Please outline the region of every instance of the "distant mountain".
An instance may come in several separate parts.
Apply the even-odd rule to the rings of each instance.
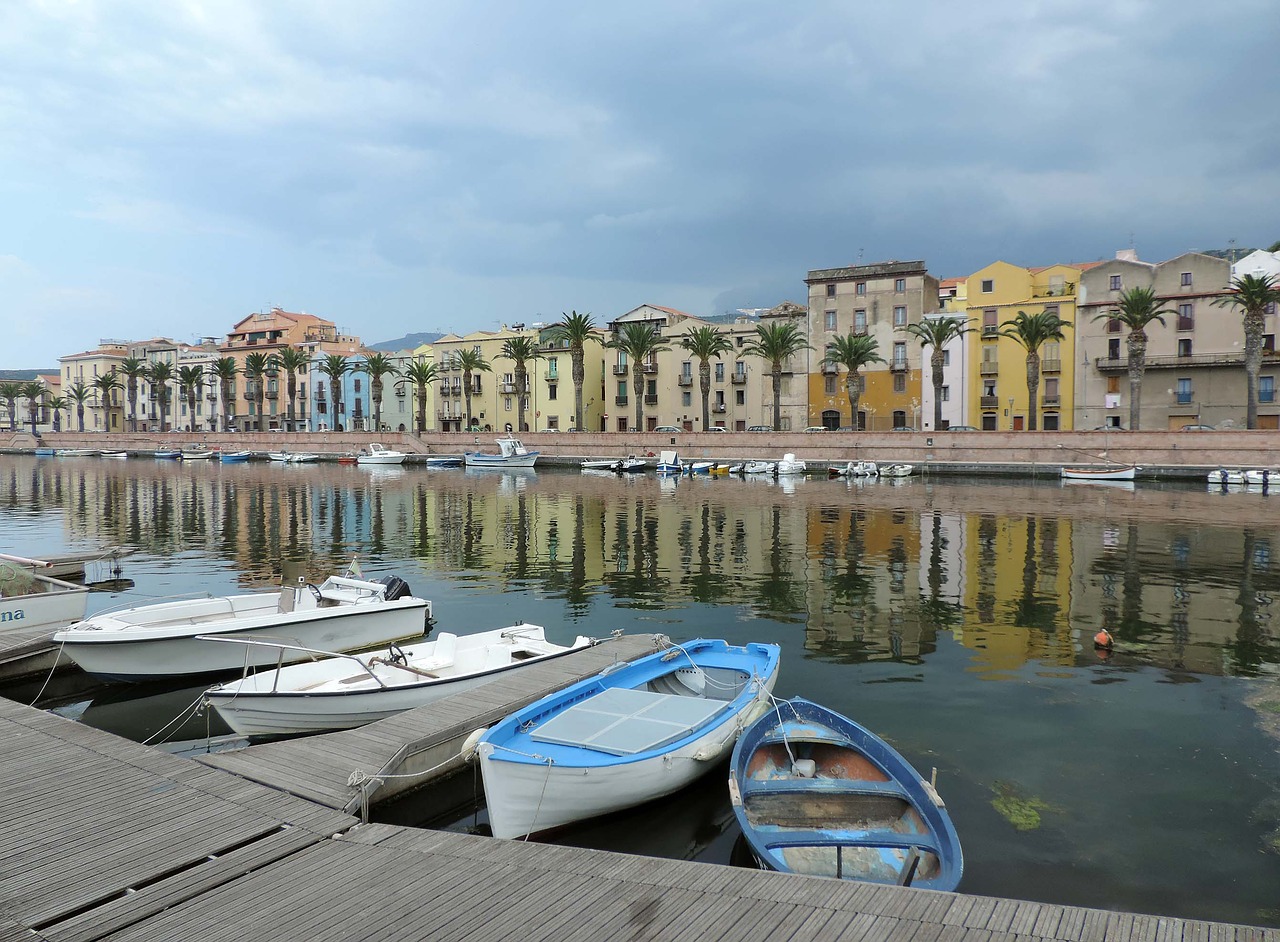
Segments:
[[[420,332],[408,334],[400,338],[372,344],[366,344],[367,349],[376,351],[391,352],[415,348],[423,344],[433,342],[444,335],[439,332]]]
[[[0,370],[0,382],[17,381],[22,381],[24,382],[36,380],[40,374],[51,375],[57,375],[59,371],[57,367],[44,370],[18,370],[14,369],[6,370]]]
[[[1252,248],[1244,247],[1243,248],[1225,249],[1208,249],[1200,250],[1199,254],[1201,254],[1234,262],[1256,250]]]

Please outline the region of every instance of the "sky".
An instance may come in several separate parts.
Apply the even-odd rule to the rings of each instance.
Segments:
[[[854,0],[653,0],[640,4],[497,0],[204,0],[5,0],[0,22],[0,368],[43,368],[108,338],[221,336],[247,314],[276,307],[319,315],[373,343],[416,331],[465,332],[589,311],[600,324],[646,302],[705,316],[805,299],[808,270],[892,259],[923,259],[938,278],[966,275],[998,259],[1025,266],[1102,259],[1132,245],[1149,262],[1197,249],[1269,245],[1280,238],[1280,18],[1273,0],[918,0],[902,4]]]

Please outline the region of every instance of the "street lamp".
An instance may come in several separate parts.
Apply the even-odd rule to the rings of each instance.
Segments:
[[[1010,430],[1013,430],[1014,424],[1014,399],[1010,397],[1008,401],[1009,405],[1008,413],[1010,418]]]

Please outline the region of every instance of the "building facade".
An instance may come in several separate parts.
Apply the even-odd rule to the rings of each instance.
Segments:
[[[97,349],[74,354],[59,359],[62,397],[68,401],[69,429],[80,430],[83,414],[83,430],[88,431],[121,431],[123,427],[123,411],[124,388],[115,389],[104,400],[94,383],[98,378],[116,370],[128,355],[128,344],[124,341],[105,339],[100,341]]]

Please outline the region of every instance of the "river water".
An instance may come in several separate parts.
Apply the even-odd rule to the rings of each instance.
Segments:
[[[128,548],[125,587],[91,596],[90,611],[187,592],[229,593],[272,584],[284,560],[298,560],[319,578],[359,555],[365,574],[396,573],[435,604],[439,627],[464,633],[524,621],[545,625],[553,641],[618,630],[782,644],[778,695],[802,695],[849,715],[886,738],[927,776],[934,767],[965,850],[964,892],[1280,926],[1280,556],[1279,497],[1201,488],[915,478],[897,482],[621,478],[553,470],[522,474],[336,466],[231,465],[0,456],[0,550],[35,555],[110,545]],[[567,833],[560,840],[610,849],[729,863],[737,835],[719,770],[680,795]],[[199,688],[102,687],[70,673],[45,687],[39,705],[140,741],[155,736],[179,754],[227,732],[202,713],[169,726],[199,696]],[[452,798],[428,794],[384,811],[386,820],[463,829],[484,819],[471,808],[474,783],[463,775]],[[1096,652],[1091,639],[1105,625],[1117,639],[1111,654]],[[2,691],[30,702],[42,683]]]

